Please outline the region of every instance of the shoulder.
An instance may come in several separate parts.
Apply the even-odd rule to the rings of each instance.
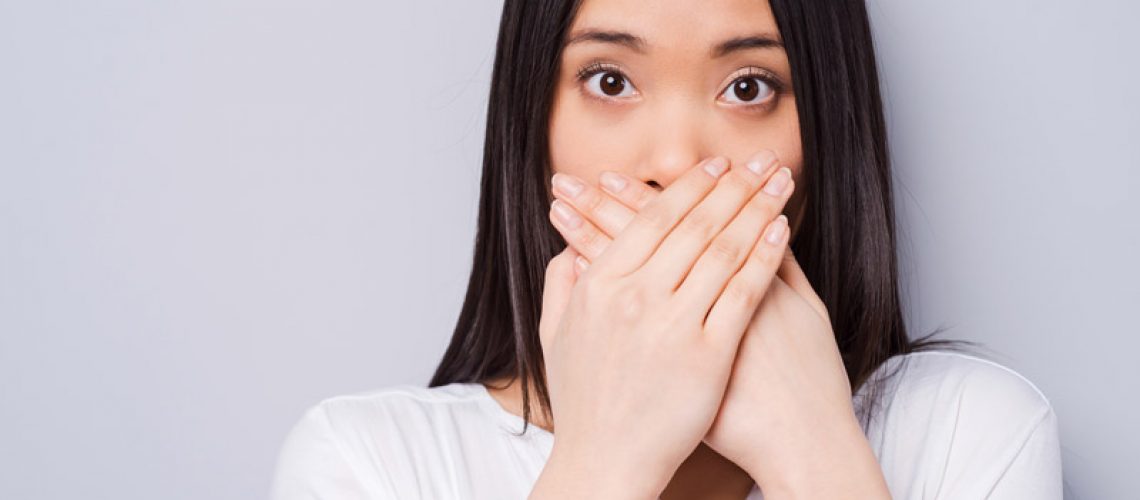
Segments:
[[[304,418],[316,418],[325,420],[330,428],[336,431],[343,431],[362,425],[375,425],[378,421],[396,425],[423,423],[425,417],[430,423],[464,410],[477,409],[479,384],[455,383],[436,387],[426,387],[408,384],[396,385],[366,392],[341,395],[324,399],[309,408]],[[405,417],[419,417],[414,419]]]
[[[894,377],[886,382],[894,394],[888,394],[892,404],[908,406],[931,405],[944,408],[950,407],[966,410],[974,409],[995,416],[1007,416],[1011,418],[1029,418],[1040,417],[1052,411],[1052,405],[1044,393],[1032,382],[1014,369],[997,362],[972,355],[948,351],[923,351],[895,357],[880,367],[877,376]]]
[[[401,486],[390,479],[414,476],[409,464],[435,462],[462,427],[486,428],[486,412],[480,405],[478,384],[457,383],[432,388],[410,385],[396,385],[372,391],[327,398],[309,407],[291,429],[279,453],[274,488],[276,499],[310,498],[298,492],[322,491],[339,498],[356,498],[378,494],[382,497],[395,498]]]
[[[946,351],[925,351],[891,358],[871,379],[884,381],[880,404],[866,429],[869,442],[877,455],[894,492],[906,492],[901,496],[934,491],[949,498],[993,497],[998,498],[1060,498],[1060,454],[1056,416],[1049,400],[1037,386],[1020,373],[1000,363],[971,355]],[[858,393],[864,395],[865,386]]]
[[[1030,427],[1054,416],[1050,400],[1037,386],[1020,373],[1000,363],[972,355],[949,351],[923,351],[893,357],[879,367],[857,394],[855,400],[857,408],[872,402],[878,407],[873,413],[879,420],[892,419],[891,425],[926,427],[945,425],[971,426],[972,430],[988,429],[994,432],[1008,431],[1013,428]],[[879,384],[880,393],[872,394],[868,389]],[[885,425],[884,420],[873,424]]]
[[[436,387],[426,387],[407,384],[391,386],[366,392],[335,396],[323,400],[310,407],[295,426],[293,433],[302,435],[320,431],[329,441],[336,441],[344,454],[376,457],[385,454],[419,453],[431,448],[454,431],[467,427],[475,429],[486,428],[489,421],[480,385],[476,383],[455,383]]]

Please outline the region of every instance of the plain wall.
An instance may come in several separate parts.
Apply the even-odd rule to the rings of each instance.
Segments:
[[[450,336],[470,267],[487,93],[501,1],[399,2],[2,0],[0,18],[0,499],[244,499],[265,497],[281,440],[305,408],[328,396],[403,383],[426,383]],[[1138,301],[1140,116],[1135,2],[871,0],[895,162],[910,328],[917,334],[948,325],[947,336],[984,342],[996,358],[1029,378],[1050,398],[1060,418],[1069,498],[1134,499],[1140,366],[1134,360],[1140,334],[1132,319]]]

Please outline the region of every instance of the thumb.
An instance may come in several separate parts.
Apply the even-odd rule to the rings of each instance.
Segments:
[[[576,269],[579,253],[572,248],[568,246],[548,263],[545,274],[542,298],[542,309],[540,315],[539,327],[540,341],[544,351],[548,348],[569,300],[570,292],[577,280],[578,271]]]

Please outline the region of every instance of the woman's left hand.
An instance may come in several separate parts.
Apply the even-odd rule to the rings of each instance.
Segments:
[[[853,498],[876,498],[868,495],[854,495],[849,485],[835,480],[834,489],[822,483],[837,472],[851,467],[851,460],[856,457],[875,460],[853,410],[850,386],[826,308],[811,286],[789,247],[775,280],[771,284],[738,349],[736,363],[719,413],[704,441],[713,449],[746,470],[764,489],[766,498],[778,498],[776,491],[794,493],[798,496],[838,498],[828,492],[842,491]],[[874,472],[881,482],[881,473],[875,461]]]
[[[851,390],[826,307],[805,276],[789,247],[786,256],[741,341],[725,397],[715,420],[704,440],[709,447],[747,471],[763,490],[768,500],[798,496],[837,498],[890,498],[882,473],[854,413]],[[657,194],[645,184],[608,171],[602,178],[605,191],[561,173],[555,183],[555,196],[572,206],[587,221],[578,231],[597,231],[592,235],[563,235],[572,247],[578,242],[589,242],[590,248],[574,248],[586,258],[598,255],[631,218]],[[559,181],[569,180],[580,185],[575,197],[558,188]]]

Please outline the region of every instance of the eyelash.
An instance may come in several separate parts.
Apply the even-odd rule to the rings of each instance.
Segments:
[[[595,75],[604,72],[611,72],[620,75],[625,82],[630,80],[617,66],[607,63],[594,62],[579,69],[576,74],[579,90],[587,97],[606,102],[611,102],[621,99],[601,97],[588,91],[584,88],[584,83]],[[744,73],[737,75],[726,88],[721,90],[718,96],[730,89],[733,84],[742,79],[754,78],[762,81],[772,89],[773,94],[777,96],[785,91],[786,87],[778,77],[769,71],[755,67],[744,68]],[[743,105],[739,107],[761,110],[774,104],[775,99],[769,99],[762,103]]]

